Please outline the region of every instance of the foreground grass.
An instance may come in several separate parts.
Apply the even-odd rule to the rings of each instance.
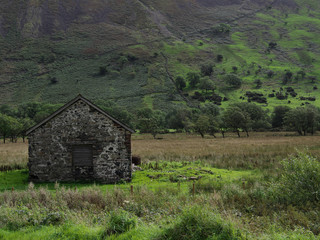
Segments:
[[[84,183],[36,184],[28,184],[28,170],[19,170],[0,172],[0,239],[180,239],[320,239],[320,207],[317,192],[308,191],[308,187],[317,188],[320,166],[317,159],[302,153],[296,153],[294,149],[304,149],[306,145],[316,157],[319,153],[319,136],[301,137],[280,135],[275,138],[274,133],[257,133],[249,138],[237,138],[230,135],[226,139],[201,138],[197,136],[181,134],[163,135],[161,139],[154,140],[149,135],[135,135],[133,139],[134,153],[142,157],[142,171],[134,172],[132,182],[113,185],[105,185]],[[275,156],[281,156],[273,161],[268,160],[271,150]],[[289,155],[292,155],[286,165],[280,162]],[[236,150],[240,152],[237,158]]]

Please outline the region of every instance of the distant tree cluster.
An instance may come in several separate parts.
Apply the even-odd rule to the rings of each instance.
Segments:
[[[286,130],[295,131],[300,135],[314,134],[320,127],[320,110],[314,106],[310,105],[304,107],[290,108],[287,106],[276,106],[271,114],[260,106],[249,102],[232,104],[222,111],[219,106],[211,102],[204,103],[198,108],[189,108],[184,105],[180,105],[165,112],[148,108],[144,108],[131,113],[109,101],[101,100],[94,102],[99,106],[117,119],[142,133],[151,133],[155,139],[158,134],[169,132],[169,129],[173,129],[179,132],[196,133],[203,137],[207,135],[215,137],[218,132],[224,137],[226,132],[233,132],[240,138],[243,131],[248,138],[251,131],[273,131]],[[61,105],[44,104],[36,103],[27,103],[14,108],[4,104],[0,108],[0,135],[5,143],[7,138],[16,143],[18,137],[24,138],[27,130],[36,123],[39,122],[59,108]]]
[[[37,122],[39,122],[49,115],[61,106],[60,104],[52,104],[30,103],[25,103],[27,104],[22,104],[17,107],[11,107],[8,105],[0,105],[0,136],[2,136],[4,144],[6,142],[6,138],[10,138],[11,142],[16,142],[18,137],[25,139],[26,131],[31,127]]]

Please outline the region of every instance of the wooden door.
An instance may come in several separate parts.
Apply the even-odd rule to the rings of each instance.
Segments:
[[[73,166],[74,170],[75,178],[77,180],[88,180],[92,177],[93,171],[93,156],[92,145],[75,145],[77,146],[73,146],[72,153]]]

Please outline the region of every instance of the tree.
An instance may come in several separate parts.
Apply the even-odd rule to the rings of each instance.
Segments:
[[[185,78],[183,78],[180,76],[179,75],[176,79],[175,83],[177,88],[180,90],[181,90],[186,87],[186,83],[184,79]]]
[[[298,132],[300,136],[301,135],[305,136],[308,131],[312,134],[313,134],[316,128],[319,121],[319,113],[318,109],[315,108],[310,106],[311,107],[298,107],[294,109],[292,109],[286,113],[284,118],[284,122],[288,129],[294,130]]]
[[[275,106],[271,117],[272,119],[272,127],[280,129],[284,127],[284,118],[287,112],[289,112],[291,108],[287,106]]]
[[[249,114],[247,112],[243,111],[239,108],[234,106],[231,106],[224,112],[222,117],[222,121],[224,121],[226,126],[231,129],[235,131],[238,135],[239,138],[240,136],[240,129],[241,129],[246,132],[248,138],[249,134],[248,133],[251,121],[250,118]]]
[[[221,133],[223,138],[225,138],[225,133],[228,129],[228,127],[224,119],[224,116],[220,117],[222,118],[218,118],[218,121],[217,121],[219,129]]]
[[[133,123],[134,118],[133,114],[130,113],[126,110],[120,107],[112,101],[108,100],[100,100],[102,99],[95,101],[94,103],[102,109],[107,112],[112,116],[122,122],[125,122],[129,127],[134,128],[134,121]]]
[[[204,76],[211,76],[213,72],[213,66],[214,68],[213,64],[204,64],[206,65],[202,65],[201,68],[201,75]]]
[[[58,109],[60,105],[52,104],[40,104],[38,109],[36,113],[33,118],[34,121],[38,123],[39,122],[43,120],[54,112]]]
[[[13,108],[10,106],[6,104],[2,104],[0,107],[0,113],[10,116],[14,117],[15,115],[16,117],[17,112],[15,108]]]
[[[216,34],[220,34],[229,33],[231,29],[231,26],[229,24],[221,23],[217,25],[216,25],[211,28],[212,33]]]
[[[195,131],[199,133],[203,139],[205,134],[206,133],[207,133],[209,129],[210,125],[210,121],[208,116],[204,115],[200,115],[194,125]]]
[[[171,129],[181,130],[183,129],[187,130],[187,129],[186,125],[190,123],[191,121],[191,113],[190,109],[186,108],[186,106],[182,105],[180,107],[180,105],[176,107],[171,109],[167,114],[165,118],[166,126]]]
[[[18,117],[23,118],[27,117],[31,119],[33,119],[37,113],[38,112],[40,111],[41,105],[42,104],[34,102],[32,103],[25,103],[18,106],[18,114],[17,112]]]
[[[301,71],[298,71],[296,76],[296,80],[304,80],[306,75],[306,72],[303,70],[299,70]]]
[[[217,62],[222,62],[223,60],[223,55],[219,54],[217,56]]]
[[[233,73],[236,73],[238,71],[238,67],[234,66],[232,67]]]
[[[141,132],[144,133],[150,133],[152,134],[155,139],[156,135],[160,133],[164,128],[165,118],[163,112],[156,110],[158,111],[153,111],[153,110],[149,108],[145,108],[138,111],[137,116],[139,118],[138,123],[138,128],[139,126]]]
[[[194,72],[189,72],[187,75],[187,80],[192,88],[193,88],[199,83],[200,79],[200,77],[198,73]]]
[[[214,90],[215,88],[215,86],[212,80],[208,77],[203,77],[205,78],[201,78],[199,86],[199,88],[206,91],[206,94],[208,90]]]
[[[240,78],[233,74],[229,74],[225,76],[224,79],[227,84],[232,88],[236,88],[236,89],[241,87],[242,82]]]
[[[11,135],[13,131],[12,131],[14,127],[14,124],[16,124],[16,120],[12,117],[2,114],[0,114],[0,134],[1,134],[3,138],[3,142],[5,143],[6,141],[6,137],[7,137]]]
[[[220,115],[220,108],[215,104],[211,102],[207,103],[206,103],[200,106],[200,109],[201,113],[202,113],[209,116],[216,117]]]
[[[29,118],[23,118],[19,120],[19,121],[21,125],[21,129],[20,133],[23,139],[23,142],[25,142],[26,131],[30,128],[35,124],[35,122]]]
[[[220,116],[220,108],[215,104],[211,102],[205,104],[200,107],[201,114],[207,116],[209,120],[209,126],[207,130],[207,132],[211,135],[216,138],[215,133],[219,132],[220,128],[219,127],[220,119],[219,114]]]
[[[247,126],[253,130],[258,131],[263,129],[267,129],[271,128],[271,126],[269,118],[267,112],[262,109],[262,107],[256,104],[252,103],[239,103],[232,105],[236,107],[237,107],[243,111],[244,112],[248,114],[250,120],[250,124]]]
[[[10,119],[9,131],[9,135],[11,139],[11,142],[17,142],[17,139],[19,135],[22,131],[23,126],[22,125],[17,119],[13,118]]]
[[[274,72],[271,70],[270,69],[267,73],[268,78],[272,78],[274,76]]]
[[[49,76],[48,78],[51,83],[51,84],[55,84],[58,83],[58,79],[55,77]]]
[[[99,75],[101,76],[105,76],[107,74],[107,70],[105,66],[100,66],[99,69]]]
[[[275,49],[277,47],[277,43],[275,42],[269,42],[268,47],[269,50]]]
[[[253,82],[257,85],[256,86],[257,89],[261,88],[262,84],[262,81],[260,79],[257,79]]]
[[[309,76],[309,78],[311,81],[311,83],[315,83],[315,82],[317,79],[317,77],[315,76]]]
[[[286,71],[286,73],[284,74],[282,83],[285,85],[286,84],[290,81],[291,81],[293,74],[291,71]]]

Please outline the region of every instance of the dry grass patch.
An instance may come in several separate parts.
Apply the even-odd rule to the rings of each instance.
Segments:
[[[28,159],[28,147],[27,143],[19,142],[17,143],[12,143],[0,144],[0,169],[3,168],[7,167],[14,166],[26,167]]]
[[[199,136],[182,134],[171,134],[163,135],[161,139],[154,140],[151,136],[145,135],[137,135],[133,136],[132,146],[133,154],[141,156],[142,161],[158,161],[162,160],[173,161],[189,161],[204,160],[214,167],[229,168],[244,168],[248,169],[259,168],[276,168],[281,160],[291,154],[295,154],[297,150],[306,150],[315,156],[320,156],[320,136],[307,136],[303,137],[297,136],[291,133],[251,133],[250,138],[238,138],[231,134],[226,138],[216,138],[208,137],[203,139]]]
[[[133,135],[132,140],[132,147],[133,155],[139,155],[144,163],[151,161],[193,161],[202,160],[214,167],[236,169],[275,168],[279,167],[279,162],[291,154],[295,154],[297,150],[307,150],[313,156],[320,157],[320,135],[310,136],[297,136],[293,133],[283,132],[269,132],[267,133],[251,133],[249,138],[244,137],[240,138],[236,137],[235,134],[229,133],[226,138],[213,138],[208,136],[203,139],[200,136],[187,134],[171,134],[159,135],[160,139],[155,139],[150,135],[146,134],[140,135]],[[0,166],[26,166],[28,158],[28,147],[27,143],[18,142],[14,143],[0,144]]]

